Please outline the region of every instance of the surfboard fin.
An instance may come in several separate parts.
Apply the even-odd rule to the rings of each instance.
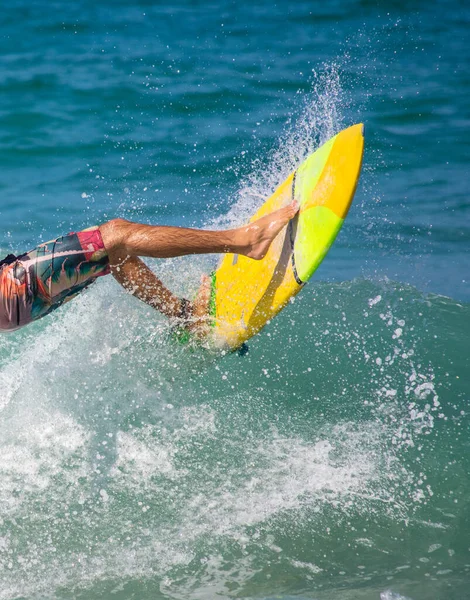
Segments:
[[[243,343],[237,350],[237,354],[240,356],[245,356],[249,351],[249,346],[245,343]]]

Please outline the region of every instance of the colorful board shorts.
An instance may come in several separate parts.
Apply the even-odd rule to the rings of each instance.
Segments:
[[[50,313],[91,284],[98,277],[110,273],[108,256],[98,227],[93,227],[77,233],[72,233],[40,245],[35,249],[19,256],[10,255],[0,262],[0,331],[15,330]]]

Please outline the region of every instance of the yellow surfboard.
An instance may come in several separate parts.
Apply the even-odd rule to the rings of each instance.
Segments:
[[[339,232],[351,204],[361,169],[364,141],[362,124],[357,124],[342,131],[328,141],[306,159],[277,189],[252,218],[250,222],[288,204],[295,198],[300,204],[299,213],[277,236],[263,260],[257,261],[239,255],[227,254],[216,271],[212,274],[211,307],[213,329],[212,344],[219,348],[235,350],[260,331],[264,325],[285,307],[291,297],[297,294],[319,266]]]

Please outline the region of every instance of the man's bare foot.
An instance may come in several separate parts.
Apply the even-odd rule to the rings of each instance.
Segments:
[[[244,227],[239,229],[240,237],[240,245],[243,249],[237,252],[251,258],[257,260],[264,258],[272,242],[278,234],[297,213],[299,209],[299,202],[293,201],[292,203],[267,215]]]
[[[201,285],[195,299],[191,304],[191,316],[186,327],[197,339],[201,340],[205,339],[211,330],[210,323],[209,307],[211,295],[211,280],[209,276],[203,275],[201,278]]]

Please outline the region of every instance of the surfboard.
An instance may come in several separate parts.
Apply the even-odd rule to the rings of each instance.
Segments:
[[[211,344],[218,348],[233,351],[243,346],[246,341],[256,334],[285,307],[291,298],[298,294],[319,266],[333,243],[344,222],[354,195],[361,169],[364,141],[362,124],[357,124],[338,133],[309,156],[302,163],[275,191],[253,216],[250,222],[288,204],[295,198],[300,206],[299,212],[278,235],[262,260],[256,261],[240,255],[226,254],[217,269],[212,273],[210,307],[212,327]]]

